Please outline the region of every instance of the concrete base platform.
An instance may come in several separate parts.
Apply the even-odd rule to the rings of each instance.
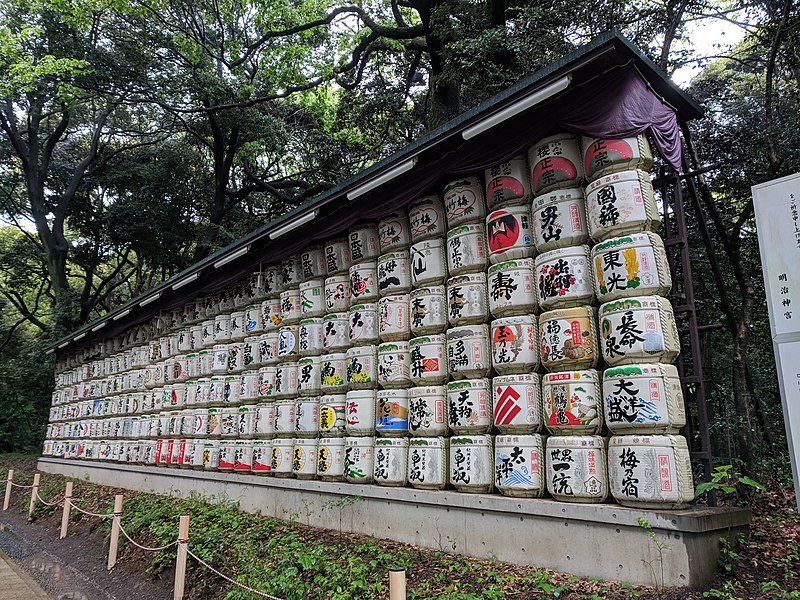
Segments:
[[[444,491],[431,491],[268,477],[47,458],[39,459],[39,470],[108,486],[182,497],[196,492],[212,502],[224,500],[236,501],[242,510],[307,524],[388,539],[444,551],[557,570],[582,577],[625,581],[641,585],[701,587],[712,580],[716,571],[720,538],[749,530],[750,514],[748,510],[699,507],[676,511],[636,510],[613,504],[569,504],[547,499],[518,499],[494,495],[476,495]],[[651,530],[637,524],[637,517],[649,522]]]

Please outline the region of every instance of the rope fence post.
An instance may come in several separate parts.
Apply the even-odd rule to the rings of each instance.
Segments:
[[[110,571],[115,565],[117,560],[117,555],[123,500],[123,495],[120,494],[115,495],[113,518],[109,550],[107,569]]]
[[[29,506],[29,511],[28,515],[30,519],[33,514],[35,508],[36,500],[37,499],[40,480],[40,473],[35,473],[34,478],[33,485],[31,491],[31,498]]]
[[[187,558],[189,527],[189,515],[182,515],[180,518],[177,551],[175,573],[174,591],[173,600],[182,600],[184,595],[185,577]]]
[[[64,497],[64,501],[61,524],[61,527],[59,539],[64,539],[67,535],[68,524],[70,515],[70,510],[73,488],[73,482],[67,482]]]
[[[391,567],[389,571],[389,594],[390,600],[406,600],[406,572],[404,568],[400,567]]]
[[[3,507],[3,511],[6,511],[8,508],[10,503],[11,491],[13,484],[14,469],[9,469],[7,477],[5,493]]]

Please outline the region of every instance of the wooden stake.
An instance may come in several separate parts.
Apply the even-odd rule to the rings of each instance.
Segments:
[[[389,573],[389,586],[390,600],[406,600],[406,571],[401,567],[391,567]]]
[[[115,495],[114,510],[114,515],[113,517],[108,560],[107,569],[110,570],[114,567],[116,563],[122,510],[123,500],[123,495],[119,494]]]
[[[14,473],[14,469],[9,469],[7,477],[5,493],[3,507],[3,511],[5,511],[9,508],[13,479]]]
[[[34,476],[33,486],[31,490],[31,498],[29,506],[29,518],[31,518],[33,514],[35,508],[38,492],[40,480],[40,474],[37,472]]]
[[[70,513],[73,487],[73,482],[66,482],[66,487],[64,497],[64,502],[62,515],[60,535],[59,539],[63,539],[67,536],[67,532]]]
[[[189,515],[184,515],[180,517],[176,562],[175,573],[174,591],[173,600],[182,600],[184,595],[185,577],[187,558],[187,551],[189,531]]]

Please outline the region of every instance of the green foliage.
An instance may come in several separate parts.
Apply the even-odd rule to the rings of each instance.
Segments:
[[[753,490],[762,491],[766,489],[763,485],[735,470],[732,465],[717,466],[713,471],[711,481],[701,483],[696,487],[695,494],[696,498],[713,490],[726,495],[730,495],[740,493],[743,488],[749,488]]]

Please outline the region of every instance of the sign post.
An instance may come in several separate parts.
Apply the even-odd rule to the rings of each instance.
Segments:
[[[796,501],[800,509],[800,172],[783,178],[763,183],[752,187],[752,192],[765,288],[788,444],[794,482]]]

